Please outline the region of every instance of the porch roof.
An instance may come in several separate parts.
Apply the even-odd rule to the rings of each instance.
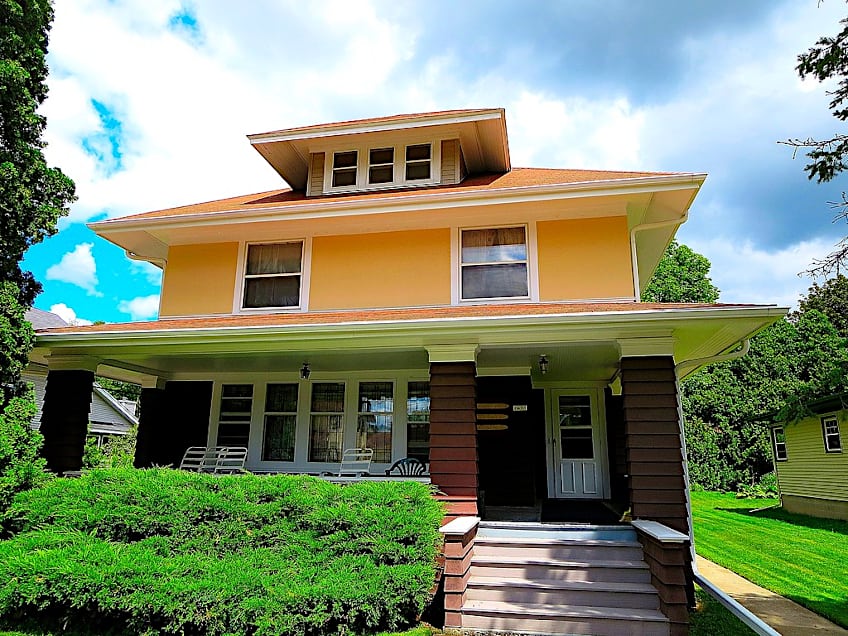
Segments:
[[[427,369],[429,348],[447,345],[470,345],[478,349],[478,370],[487,373],[531,373],[541,353],[548,355],[552,370],[545,379],[606,381],[615,374],[620,356],[635,343],[643,355],[674,355],[676,362],[692,361],[721,353],[783,316],[788,309],[773,306],[729,304],[665,304],[631,303],[524,303],[322,312],[302,312],[166,319],[156,321],[57,328],[38,331],[32,359],[52,364],[83,357],[100,365],[100,374],[134,381],[132,373],[176,378],[183,374],[256,370],[296,372],[305,359],[322,369]]]

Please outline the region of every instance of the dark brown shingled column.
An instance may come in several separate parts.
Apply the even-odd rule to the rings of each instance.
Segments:
[[[40,431],[44,438],[42,453],[46,460],[48,469],[60,475],[67,471],[81,471],[86,436],[88,431],[89,416],[94,378],[93,370],[50,370],[48,374],[43,405]]]

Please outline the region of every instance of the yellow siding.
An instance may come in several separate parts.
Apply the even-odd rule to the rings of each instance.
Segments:
[[[457,182],[457,177],[456,166],[457,158],[458,140],[447,140],[442,142],[441,147],[441,184],[453,184]]]
[[[319,237],[313,239],[309,305],[311,310],[422,306],[450,304],[450,231],[446,229]]]
[[[208,244],[174,246],[170,247],[162,285],[160,313],[160,317],[217,314],[228,314],[232,312],[238,254],[238,243],[216,243]]]
[[[627,222],[625,217],[603,217],[598,218],[552,221],[540,221],[537,225],[538,256],[540,300],[545,301],[633,297],[633,283]]]
[[[816,416],[785,425],[787,457],[786,461],[776,462],[781,491],[785,494],[848,501],[848,452],[834,453],[825,452],[821,421],[821,416]],[[838,414],[841,442],[844,450],[848,441],[848,411],[843,410]]]
[[[323,193],[324,173],[325,156],[324,153],[313,153],[311,156],[311,162],[309,180],[308,184],[309,190],[308,195],[319,195]]]

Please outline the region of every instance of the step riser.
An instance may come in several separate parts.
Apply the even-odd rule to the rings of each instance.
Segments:
[[[519,538],[553,540],[584,541],[588,540],[597,541],[629,541],[634,542],[638,540],[636,534],[631,530],[618,531],[614,530],[578,530],[570,531],[498,528],[479,528],[477,536],[481,538]]]
[[[587,567],[553,567],[549,565],[532,565],[524,564],[509,566],[501,564],[475,564],[471,564],[471,579],[482,577],[519,579],[534,581],[543,580],[568,581],[639,583],[650,583],[650,573],[648,569],[639,568]]]
[[[474,556],[511,557],[523,557],[529,559],[550,559],[564,561],[613,561],[617,560],[632,561],[642,561],[643,555],[641,548],[612,546],[564,546],[529,544],[531,545],[511,544],[507,545],[484,542],[476,542],[474,548]]]
[[[528,614],[524,615],[495,616],[467,614],[463,612],[463,628],[486,630],[513,631],[521,633],[532,632],[547,634],[609,636],[669,636],[668,624],[650,622],[596,619],[588,620],[564,620],[552,618],[545,619]]]
[[[467,591],[467,599],[471,600],[494,601],[513,603],[525,603],[558,605],[628,608],[629,609],[660,609],[657,594],[630,592],[620,592],[577,590],[545,590],[517,587],[481,587],[471,584]]]

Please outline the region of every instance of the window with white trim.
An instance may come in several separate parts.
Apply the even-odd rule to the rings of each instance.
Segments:
[[[431,179],[432,165],[432,145],[428,143],[426,144],[418,144],[406,146],[405,153],[405,178],[407,182],[425,180]]]
[[[321,383],[317,382],[311,384],[311,400],[308,461],[313,462],[341,462],[344,437],[345,383]]]
[[[379,463],[390,463],[392,454],[392,432],[394,404],[393,399],[393,382],[359,382],[359,408],[357,423],[357,438],[356,447],[361,448],[370,448],[374,450],[373,461]]]
[[[354,150],[338,152],[333,153],[332,180],[332,187],[335,188],[355,186],[357,182],[358,151]]]
[[[430,418],[430,383],[426,381],[412,381],[408,382],[407,405],[407,456],[417,459],[425,463],[429,463],[429,455],[430,445],[429,440]]]
[[[461,230],[460,247],[460,283],[462,300],[521,298],[529,298],[527,228],[523,226],[486,229],[475,229]]]
[[[368,184],[384,184],[394,182],[394,160],[395,152],[393,147],[369,149]]]
[[[268,383],[266,387],[262,456],[262,461],[294,461],[295,440],[297,417],[298,383]]]
[[[823,432],[824,444],[826,452],[831,453],[837,453],[842,451],[841,444],[841,439],[837,417],[833,416],[831,417],[825,417],[821,419]]]
[[[254,388],[252,384],[222,384],[217,433],[217,446],[248,446],[253,400],[253,392]]]
[[[300,300],[302,276],[303,241],[260,244],[248,244],[245,257],[245,270],[242,309],[269,308],[288,308],[300,306]]]
[[[788,457],[786,445],[786,439],[784,427],[774,427],[772,430],[772,437],[775,457],[776,461],[786,461]]]

